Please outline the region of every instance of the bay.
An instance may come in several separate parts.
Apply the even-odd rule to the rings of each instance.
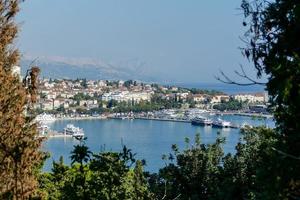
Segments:
[[[105,120],[58,120],[51,124],[50,129],[58,131],[62,131],[65,126],[70,123],[83,129],[87,138],[86,144],[92,152],[109,151],[120,151],[124,145],[131,149],[133,153],[136,153],[136,158],[146,160],[146,165],[145,170],[157,173],[159,169],[165,165],[164,161],[161,159],[163,154],[169,154],[171,151],[171,145],[176,143],[181,150],[186,149],[185,138],[189,137],[192,143],[196,133],[200,133],[201,142],[206,144],[213,143],[217,137],[226,137],[226,142],[223,146],[225,153],[234,153],[236,145],[241,137],[238,129],[221,129],[209,127],[194,126],[189,123],[163,121],[145,120],[133,119],[135,120],[128,120],[109,119]],[[46,162],[44,166],[44,171],[50,171],[52,166],[52,162],[58,160],[60,156],[64,157],[65,163],[70,164],[70,154],[75,144],[79,144],[77,140],[72,138],[48,138],[43,145],[43,149],[52,155]],[[274,126],[272,119],[256,119],[248,117],[229,115],[227,116],[221,116],[221,118],[241,125],[245,123],[251,125],[259,125]],[[220,116],[212,116],[213,119]]]

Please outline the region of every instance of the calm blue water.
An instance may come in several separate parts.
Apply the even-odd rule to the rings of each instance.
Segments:
[[[76,126],[83,128],[88,139],[86,143],[93,152],[98,152],[105,147],[105,150],[121,151],[122,147],[122,143],[137,153],[136,157],[140,159],[146,159],[147,164],[146,169],[153,172],[157,172],[159,168],[164,167],[164,162],[161,158],[163,154],[168,154],[171,150],[171,144],[177,144],[182,149],[186,146],[183,139],[188,136],[192,141],[196,133],[200,133],[202,143],[213,143],[217,137],[217,132],[220,132],[220,136],[226,137],[226,143],[224,146],[224,152],[235,152],[234,146],[240,139],[239,129],[218,129],[210,127],[205,127],[193,126],[189,123],[156,121],[148,120],[115,120],[111,119],[109,120],[63,120],[54,122],[50,127],[54,130],[61,131],[68,123],[72,123]],[[57,160],[60,156],[64,157],[66,163],[70,163],[70,153],[74,145],[78,143],[75,139],[69,138],[49,138],[44,144],[44,150],[51,152],[51,158],[47,160],[45,165],[44,170],[48,171],[51,169],[53,160]],[[238,124],[265,125],[274,126],[272,120],[258,120],[247,117],[229,116],[222,116],[222,118]]]

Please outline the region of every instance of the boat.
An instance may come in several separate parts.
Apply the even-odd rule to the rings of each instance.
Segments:
[[[66,135],[70,135],[74,137],[83,137],[84,135],[83,129],[82,129],[78,127],[76,127],[72,124],[67,124],[67,125],[64,129],[64,134]]]
[[[231,122],[223,120],[219,118],[215,121],[214,121],[212,125],[214,126],[212,127],[224,128],[228,128],[232,127],[232,126]]]
[[[43,136],[47,134],[49,130],[49,128],[46,124],[40,123],[42,124],[38,124],[37,129],[39,133],[39,134]]]
[[[212,120],[202,117],[196,117],[191,120],[192,125],[208,125],[208,126],[212,125],[213,121],[212,123]]]
[[[35,119],[38,123],[47,123],[54,122],[56,119],[53,115],[44,113],[37,115]]]
[[[121,118],[123,120],[128,119],[129,120],[133,120],[135,118],[132,116],[125,116]]]

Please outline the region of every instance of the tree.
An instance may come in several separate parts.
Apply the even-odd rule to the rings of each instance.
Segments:
[[[19,63],[19,51],[13,47],[13,43],[18,31],[18,27],[14,21],[15,17],[19,10],[19,0],[8,0],[6,1],[0,1],[0,81],[1,85],[0,90],[0,199],[28,199],[37,187],[36,172],[35,170],[39,165],[42,159],[42,154],[40,150],[41,143],[41,139],[37,138],[38,134],[35,123],[33,122],[34,116],[32,116],[32,105],[36,100],[38,68],[35,67],[28,71],[24,80],[23,85],[18,74],[14,74],[13,68]]]
[[[144,165],[143,161],[137,160],[136,165],[133,172],[133,188],[134,190],[132,199],[139,200],[151,199],[152,195],[150,193],[148,189],[147,182],[144,175],[143,169],[143,165]]]
[[[84,89],[88,88],[87,82],[86,78],[82,79],[81,80],[80,84]]]
[[[221,162],[223,155],[223,151],[221,146],[224,141],[222,138],[218,138],[215,143],[207,145],[201,144],[199,135],[197,134],[195,138],[195,144],[190,145],[188,137],[186,140],[187,148],[181,152],[180,152],[175,144],[172,148],[174,153],[164,157],[171,162],[159,171],[158,177],[156,177],[156,181],[151,180],[152,185],[151,188],[155,190],[153,191],[156,195],[158,199],[215,199],[219,187],[218,186],[220,182],[220,175]],[[175,159],[177,163],[174,163]]]
[[[242,6],[245,16],[245,21],[243,24],[249,28],[245,36],[247,46],[244,50],[245,56],[254,63],[259,78],[264,72],[268,75],[267,89],[270,96],[270,101],[275,108],[275,116],[279,140],[273,148],[276,153],[278,158],[271,166],[276,175],[269,174],[268,185],[273,183],[274,187],[267,190],[271,193],[279,189],[278,198],[300,198],[300,125],[299,121],[300,117],[300,40],[300,2],[296,0],[282,0],[270,1],[258,0],[251,2],[244,0]],[[270,182],[270,177],[274,178]]]
[[[229,154],[223,157],[223,165],[220,171],[220,183],[218,190],[216,191],[218,199],[279,199],[270,193],[265,194],[265,187],[260,184],[264,181],[260,180],[261,173],[265,173],[264,166],[269,168],[274,159],[274,153],[271,148],[277,142],[276,137],[276,133],[274,130],[263,127],[250,128],[248,127],[241,131],[243,138],[243,142],[239,142],[236,146],[236,153],[233,155]],[[274,187],[271,183],[268,187]],[[275,194],[278,191],[274,191]]]
[[[64,188],[64,186],[68,181],[70,178],[69,173],[68,173],[70,168],[64,164],[63,158],[61,155],[58,162],[53,161],[52,173],[45,172],[40,174],[39,179],[39,193],[36,198],[39,199],[56,200],[60,200],[64,197],[62,197],[62,192],[61,192]]]
[[[80,143],[79,145],[75,145],[70,157],[72,162],[72,166],[74,163],[78,163],[80,164],[79,169],[79,174],[75,176],[75,182],[77,182],[78,183],[74,186],[78,186],[76,187],[77,189],[79,185],[83,191],[82,192],[82,196],[78,196],[78,198],[87,199],[88,196],[87,191],[87,181],[86,172],[84,164],[88,162],[90,158],[91,151],[89,151],[89,148],[85,145],[84,140],[86,139],[82,138],[80,139]]]
[[[223,102],[219,104],[215,104],[213,107],[213,108],[221,111],[228,110],[239,110],[243,108],[243,103],[237,100],[231,99],[227,102]]]

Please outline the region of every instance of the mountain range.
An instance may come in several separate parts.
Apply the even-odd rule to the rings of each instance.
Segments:
[[[41,69],[41,73],[40,77],[49,78],[64,78],[68,79],[85,78],[93,80],[103,79],[104,80],[138,80],[150,82],[159,82],[162,78],[153,74],[155,74],[147,64],[137,59],[134,59],[126,61],[111,63],[100,60],[93,59],[87,58],[76,58],[54,57],[41,57],[35,58],[31,56],[24,56],[21,60],[20,66],[21,64],[22,73],[25,73],[28,68],[32,65],[36,65]]]

